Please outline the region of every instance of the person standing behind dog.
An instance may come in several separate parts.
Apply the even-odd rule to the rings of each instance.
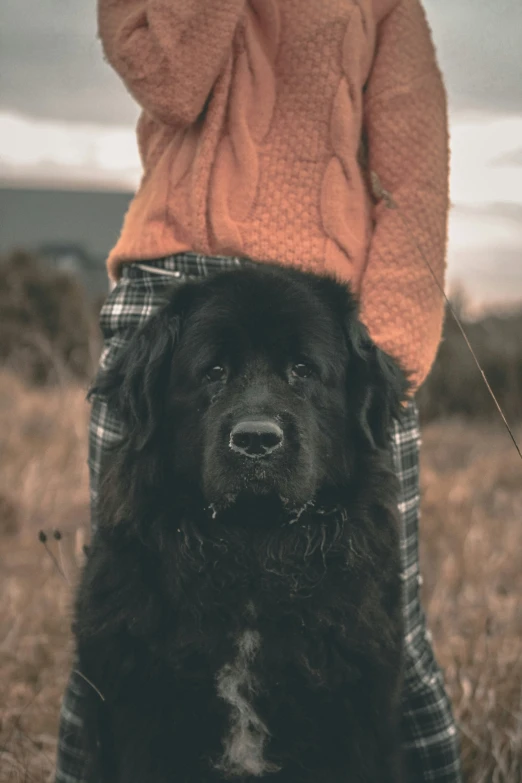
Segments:
[[[362,317],[376,343],[401,362],[417,389],[430,370],[441,336],[444,304],[431,272],[443,286],[448,206],[448,144],[446,98],[427,21],[418,0],[106,0],[98,0],[99,32],[106,56],[142,109],[137,132],[144,174],[117,243],[108,260],[108,271],[115,285],[100,315],[106,344],[101,363],[105,368],[126,338],[162,304],[173,274],[178,280],[210,274],[239,262],[241,257],[297,265],[346,280],[360,297]],[[419,425],[414,398],[393,432],[393,458],[400,484],[406,663],[403,698],[403,745],[412,780],[451,783],[461,781],[458,735],[440,671],[434,658],[419,597],[418,532],[419,504]],[[82,742],[82,694],[88,685],[73,671],[62,705],[56,781],[62,783],[84,782],[86,763]],[[107,449],[122,435],[120,422],[102,399],[93,399],[89,452],[93,528],[96,524],[97,489]]]

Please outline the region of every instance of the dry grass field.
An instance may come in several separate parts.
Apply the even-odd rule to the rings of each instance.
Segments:
[[[424,430],[422,549],[425,601],[436,648],[461,726],[466,780],[475,783],[521,783],[522,771],[522,463],[500,422],[479,425],[450,420],[430,424]],[[77,575],[88,518],[88,485],[86,463],[86,433],[88,412],[82,388],[70,387],[36,390],[27,388],[13,376],[2,374],[0,382],[0,783],[41,783],[52,780],[60,697],[66,682],[71,651],[69,630],[71,589]],[[48,532],[50,549],[66,579],[37,538],[39,529]],[[52,538],[55,528],[63,534],[60,542]]]

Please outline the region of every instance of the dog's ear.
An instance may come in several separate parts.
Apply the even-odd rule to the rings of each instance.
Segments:
[[[377,347],[360,318],[358,301],[347,284],[328,276],[312,278],[310,283],[334,309],[340,319],[349,354],[349,365],[347,369],[347,394],[350,400],[349,404],[357,410],[359,430],[366,441],[374,448],[383,449],[389,445],[393,420],[401,418],[402,404],[406,400],[411,387],[406,374],[393,358]]]
[[[92,395],[100,395],[106,399],[110,408],[116,410],[126,432],[132,436],[134,448],[140,450],[149,442],[159,427],[165,398],[168,387],[173,356],[180,332],[180,317],[169,304],[154,315],[132,335],[107,369],[100,371],[88,394],[89,399]]]
[[[383,449],[389,445],[393,420],[398,420],[402,412],[402,404],[406,399],[410,386],[405,373],[394,359],[375,345],[366,328],[353,313],[348,320],[347,329],[348,346],[351,354],[351,361],[355,367],[355,372],[348,367],[348,382],[352,388],[355,383],[355,394],[360,426],[363,434],[373,448]]]

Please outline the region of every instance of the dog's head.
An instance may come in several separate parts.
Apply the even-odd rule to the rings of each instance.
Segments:
[[[346,287],[331,279],[263,264],[224,272],[201,282],[187,283],[175,289],[168,304],[131,338],[109,369],[100,374],[93,392],[104,395],[117,411],[125,427],[127,450],[143,482],[147,476],[175,492],[193,487],[205,503],[219,510],[256,496],[261,501],[275,497],[288,509],[300,509],[326,488],[342,487],[349,479],[359,456],[387,446],[392,419],[399,414],[407,383],[397,365],[373,344],[358,318],[356,302]]]

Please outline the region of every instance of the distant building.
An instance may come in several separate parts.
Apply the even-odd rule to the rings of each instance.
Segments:
[[[5,187],[0,187],[0,255],[6,255],[15,250],[25,250],[39,254],[55,267],[71,272],[80,278],[93,297],[106,293],[108,285],[105,263],[108,254],[118,238],[125,213],[132,197],[132,193]]]
[[[95,297],[107,291],[107,274],[104,262],[90,257],[81,246],[65,243],[48,243],[37,248],[38,255],[56,269],[67,272],[79,278],[89,293]]]

